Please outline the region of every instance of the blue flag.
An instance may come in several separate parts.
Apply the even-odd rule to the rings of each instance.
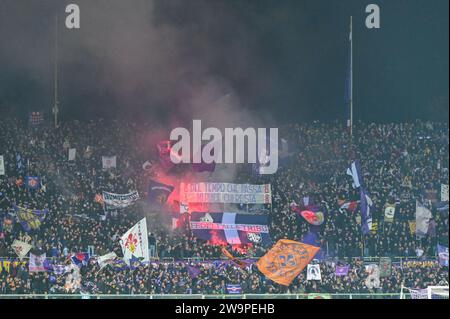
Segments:
[[[32,230],[38,229],[45,218],[47,213],[48,213],[48,209],[40,210],[35,209],[35,210],[30,209],[14,205],[14,209],[17,217],[25,232],[28,232]]]
[[[89,254],[87,253],[78,253],[70,257],[72,262],[73,263],[80,268],[83,266],[86,266],[89,260]]]
[[[370,198],[367,194],[366,190],[362,187],[361,186],[360,193],[361,217],[361,221],[362,233],[366,235],[367,234],[371,231],[372,227],[372,217],[371,208],[373,204],[372,200]]]
[[[320,249],[314,257],[314,259],[321,260],[323,260],[325,257],[325,253],[321,247],[319,238],[317,232],[313,230],[310,230],[303,238],[301,241],[306,244],[317,247],[321,248]]]
[[[39,189],[41,185],[40,177],[36,176],[26,176],[25,183],[26,187],[30,189]]]
[[[242,294],[242,288],[240,284],[227,284],[226,287],[227,293],[230,294]]]
[[[151,180],[148,189],[148,193],[147,197],[148,201],[152,203],[156,203],[162,205],[166,202],[171,193],[173,192],[174,188],[173,186],[161,183]]]

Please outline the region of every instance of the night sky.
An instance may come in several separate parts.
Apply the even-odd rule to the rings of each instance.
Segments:
[[[140,118],[157,117],[163,120],[178,116],[191,117],[190,110],[202,109],[214,115],[214,106],[205,106],[225,94],[232,93],[237,104],[230,112],[240,109],[250,114],[262,114],[266,118],[272,117],[281,122],[296,122],[344,120],[346,112],[345,94],[349,47],[348,36],[350,14],[354,20],[354,94],[355,116],[357,120],[381,122],[411,121],[417,118],[448,121],[448,0],[366,0],[298,0],[294,1],[260,0],[160,0],[150,1],[82,0],[62,1],[0,0],[0,115],[22,116],[33,109],[50,112],[53,102],[54,16],[58,11],[60,18],[60,97],[62,118],[121,117]],[[81,12],[81,30],[69,30],[64,28],[65,6],[69,3],[79,4]],[[365,7],[372,2],[381,7],[381,29],[366,29],[365,24]]]

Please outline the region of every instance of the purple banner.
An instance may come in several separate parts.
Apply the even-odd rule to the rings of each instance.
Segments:
[[[349,265],[344,265],[346,266],[336,266],[335,272],[335,276],[347,276],[349,271]]]

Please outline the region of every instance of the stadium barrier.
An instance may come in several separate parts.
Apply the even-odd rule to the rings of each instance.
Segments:
[[[160,295],[156,294],[152,295],[146,294],[115,294],[111,295],[103,294],[99,295],[79,294],[12,294],[0,295],[0,299],[150,299],[175,299],[227,299],[225,300],[236,299],[240,300],[247,299],[291,299],[295,300],[308,299],[400,299],[400,293],[380,293],[364,294],[354,293],[342,294],[312,293],[310,294],[249,294],[235,295],[231,294],[225,295],[181,294],[172,294]],[[404,299],[410,299],[410,294],[404,294]]]
[[[349,262],[354,260],[368,262],[378,262],[380,258],[384,258],[389,257],[393,263],[401,263],[406,260],[411,261],[438,261],[438,256],[428,256],[424,259],[423,257],[410,256],[406,257],[402,256],[401,257],[397,256],[393,257],[387,256],[380,257],[344,257],[340,258],[336,257],[325,257],[324,262],[340,261],[342,262],[347,261]],[[150,262],[164,262],[168,263],[173,262],[190,262],[194,263],[198,262],[223,261],[227,261],[230,259],[222,258],[215,258],[215,259],[199,257],[183,258],[176,258],[178,259],[172,257],[168,258],[150,258]],[[62,261],[67,260],[68,257],[46,257],[46,260],[57,261]],[[0,260],[17,260],[20,259],[16,256],[0,256]],[[243,258],[235,258],[240,260],[257,259],[261,256],[254,257],[250,257]],[[21,258],[24,260],[28,260],[30,256],[26,256]],[[98,257],[97,255],[93,255],[89,257]]]

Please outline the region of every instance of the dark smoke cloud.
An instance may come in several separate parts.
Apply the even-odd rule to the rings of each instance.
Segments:
[[[214,2],[202,0],[186,1],[152,1],[144,0],[122,1],[117,0],[71,1],[79,5],[81,10],[81,30],[68,30],[64,28],[65,6],[69,2],[59,1],[19,2],[5,0],[9,12],[2,11],[0,26],[13,32],[9,35],[7,46],[3,40],[0,56],[8,61],[10,75],[22,74],[11,81],[5,91],[35,90],[43,106],[52,104],[54,29],[54,14],[59,13],[60,100],[63,114],[97,116],[117,115],[138,118],[145,114],[165,120],[170,123],[189,122],[194,118],[204,119],[208,125],[238,126],[259,118],[244,111],[246,101],[241,99],[238,83],[248,81],[250,72],[255,86],[255,70],[251,69],[257,62],[257,51],[256,38],[239,13],[243,6],[220,1]],[[269,84],[268,78],[261,76],[258,84],[263,87]],[[19,104],[34,104],[36,100],[18,100]]]
[[[55,12],[60,14],[60,93],[62,117],[132,117],[140,119],[150,116],[172,123],[184,119],[190,121],[197,113],[213,118],[211,109],[219,108],[219,104],[209,105],[222,96],[231,93],[236,103],[229,111],[224,105],[217,111],[219,116],[230,114],[230,121],[236,117],[235,111],[245,109],[259,114],[265,123],[273,116],[289,121],[299,121],[345,119],[344,95],[348,48],[348,16],[354,15],[355,66],[355,116],[364,120],[411,120],[417,117],[441,119],[448,109],[448,0],[438,0],[427,6],[424,0],[379,1],[383,14],[382,30],[367,30],[364,25],[366,3],[359,0],[335,1],[304,0],[298,1],[238,0],[0,0],[0,108],[3,113],[23,114],[28,110],[40,108],[49,111],[52,105],[54,20]],[[62,27],[67,3],[77,3],[81,9],[81,30],[68,30]],[[242,119],[248,118],[244,111]]]

